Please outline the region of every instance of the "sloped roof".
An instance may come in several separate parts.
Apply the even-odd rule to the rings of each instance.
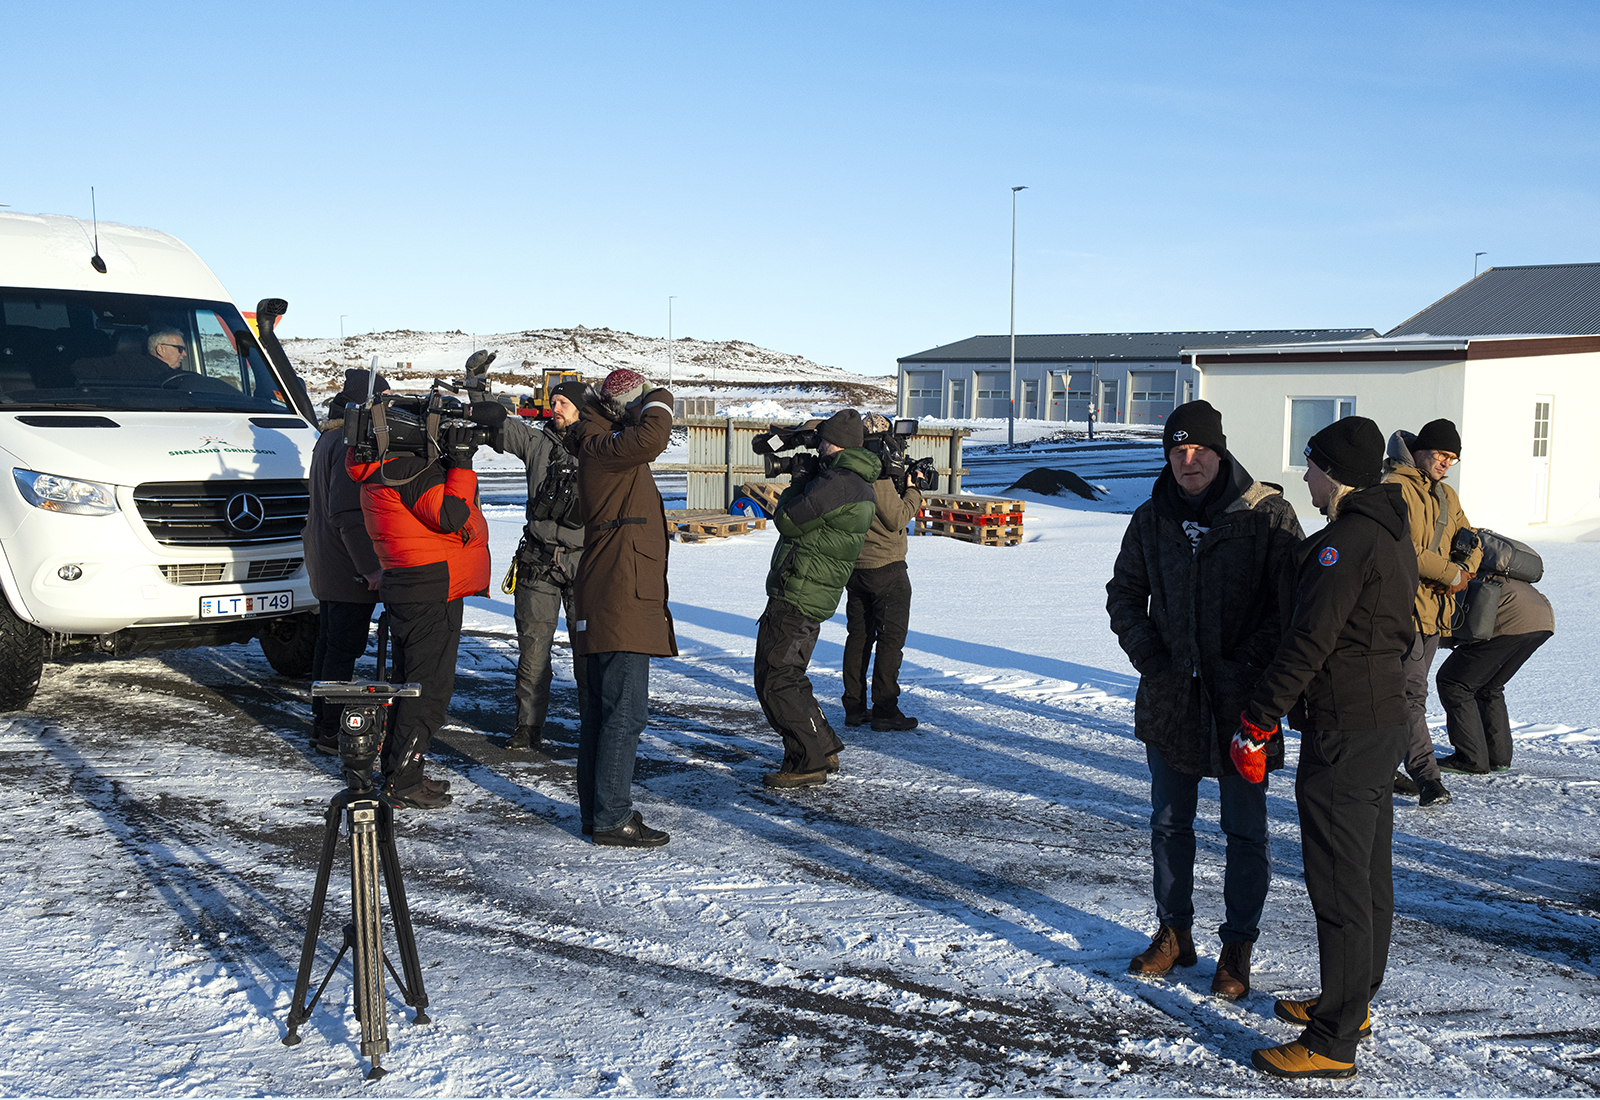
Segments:
[[[1018,362],[1154,360],[1176,360],[1185,346],[1204,346],[1307,343],[1356,340],[1378,335],[1373,328],[1349,328],[1341,329],[1239,330],[1016,335],[1016,357]],[[899,358],[898,363],[978,362],[1009,362],[1011,338],[1007,335],[980,335]]]
[[[1388,332],[1385,337],[1413,335],[1468,336],[1515,334],[1581,335],[1600,334],[1600,263],[1493,267]]]

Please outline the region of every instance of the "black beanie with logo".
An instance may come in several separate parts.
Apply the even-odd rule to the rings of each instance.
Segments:
[[[1448,419],[1440,418],[1429,422],[1418,432],[1411,450],[1431,450],[1448,452],[1459,457],[1461,453],[1461,439],[1456,425]]]
[[[1204,446],[1222,455],[1228,445],[1223,431],[1221,414],[1206,400],[1195,400],[1178,406],[1168,415],[1163,432],[1163,451],[1166,455],[1175,447],[1187,445]]]
[[[1337,482],[1355,489],[1366,489],[1382,481],[1385,441],[1382,432],[1372,420],[1357,415],[1335,421],[1312,436],[1304,452],[1306,457]]]

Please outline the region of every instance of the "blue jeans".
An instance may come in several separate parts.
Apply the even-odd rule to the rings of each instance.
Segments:
[[[1259,923],[1272,876],[1266,810],[1267,782],[1252,784],[1235,774],[1219,777],[1221,829],[1227,837],[1224,882],[1225,923],[1218,930],[1222,943],[1255,942],[1259,934]],[[1171,769],[1155,748],[1146,746],[1151,774],[1153,883],[1158,918],[1162,923],[1178,929],[1192,929],[1194,914],[1193,891],[1196,844],[1193,824],[1196,815],[1200,777]]]
[[[631,788],[639,737],[647,723],[649,656],[625,651],[586,655],[587,706],[582,710],[577,765],[577,787],[582,824],[596,832],[605,832],[626,825],[632,818]]]

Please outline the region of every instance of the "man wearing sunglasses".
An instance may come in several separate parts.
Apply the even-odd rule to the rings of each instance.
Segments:
[[[188,354],[188,349],[185,337],[175,329],[168,328],[155,331],[147,338],[147,352],[171,370],[181,369]]]

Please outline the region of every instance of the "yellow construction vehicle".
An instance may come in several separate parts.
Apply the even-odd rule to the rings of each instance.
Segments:
[[[519,416],[537,419],[549,418],[551,414],[549,406],[550,399],[555,387],[569,381],[583,381],[579,372],[555,370],[542,371],[541,381],[536,383],[533,394],[524,394],[519,397],[516,410]]]

